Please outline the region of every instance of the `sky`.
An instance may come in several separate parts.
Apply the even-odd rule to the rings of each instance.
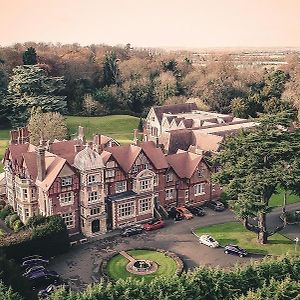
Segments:
[[[128,43],[136,47],[172,47],[195,48],[238,47],[300,47],[300,0],[105,0],[0,0],[0,45],[4,46],[28,41],[43,42],[78,43],[82,45],[97,44],[115,45]]]

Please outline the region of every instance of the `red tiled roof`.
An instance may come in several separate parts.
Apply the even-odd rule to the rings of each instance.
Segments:
[[[123,146],[105,148],[105,150],[111,153],[121,167],[125,172],[129,172],[141,150],[141,148],[137,146],[133,145],[121,145]]]
[[[154,142],[153,141],[149,141],[147,142],[142,142],[140,145],[143,151],[148,158],[153,164],[154,166],[157,170],[161,169],[168,168],[168,163],[161,149],[156,147]]]
[[[76,156],[77,152],[75,152],[75,145],[81,143],[81,144],[83,143],[79,140],[70,140],[66,141],[61,141],[50,144],[49,151],[50,152],[56,155],[65,159],[72,165],[73,165],[75,156]],[[83,149],[83,145],[82,147],[78,150],[82,150]]]
[[[160,123],[161,123],[162,118],[164,113],[178,114],[181,113],[191,112],[198,109],[196,104],[194,103],[185,103],[181,104],[169,105],[161,106],[157,106],[153,107],[155,113]]]
[[[7,151],[9,152],[5,155],[6,159],[11,159],[14,164],[15,162],[19,165],[21,165],[23,160],[23,158],[22,154],[28,152],[28,151],[30,144],[28,143],[24,143],[26,144],[10,144]]]
[[[203,156],[189,152],[182,152],[166,156],[166,158],[169,164],[180,178],[191,178],[194,173],[195,172],[197,167],[203,158]]]

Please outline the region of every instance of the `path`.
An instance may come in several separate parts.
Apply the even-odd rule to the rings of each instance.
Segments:
[[[133,262],[137,260],[135,259],[131,256],[125,251],[120,251],[119,254],[126,258],[129,262]]]

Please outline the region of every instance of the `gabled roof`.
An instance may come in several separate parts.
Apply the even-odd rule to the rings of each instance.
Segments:
[[[183,152],[179,151],[181,152],[172,155],[168,155],[166,158],[169,164],[180,178],[191,178],[192,176],[195,172],[200,162],[202,161],[203,157],[204,156],[196,154],[189,152]]]
[[[24,143],[26,144],[10,144],[5,154],[5,159],[12,159],[10,160],[14,163],[16,163],[19,165],[21,165],[23,160],[23,153],[25,153],[29,151],[29,149],[33,147],[33,146],[28,143]]]
[[[177,152],[178,149],[184,150],[186,151],[192,143],[193,141],[192,131],[188,129],[178,129],[180,130],[175,130],[162,134],[162,135],[159,140],[160,142],[165,139],[169,140],[167,142],[163,142],[164,145],[168,145],[168,149],[166,149],[169,154],[173,154]]]
[[[182,104],[169,105],[159,106],[154,106],[153,109],[160,123],[161,123],[162,119],[164,113],[176,114],[188,112],[191,112],[198,109],[196,104],[194,103],[184,103]]]
[[[141,152],[141,148],[137,146],[133,145],[121,145],[123,146],[113,147],[109,147],[105,149],[107,151],[111,153],[121,167],[125,172],[129,172],[133,165],[136,159],[140,153]]]
[[[105,151],[102,151],[100,155],[102,158],[104,165],[106,164],[109,159],[112,155],[110,152],[103,150]]]
[[[148,158],[152,163],[157,170],[161,169],[168,168],[168,163],[161,149],[156,147],[154,142],[153,141],[150,141],[146,142],[142,142],[140,145],[143,151]]]
[[[53,153],[54,154],[67,160],[71,165],[74,163],[74,159],[77,153],[75,150],[75,145],[81,144],[81,149],[83,149],[83,146],[81,141],[79,140],[69,140],[67,141],[63,141],[55,142],[49,145],[49,152]]]

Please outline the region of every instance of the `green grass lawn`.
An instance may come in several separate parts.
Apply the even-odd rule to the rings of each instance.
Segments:
[[[269,204],[270,207],[279,207],[283,205],[283,197],[284,191],[282,190],[278,190],[278,192],[271,197]],[[287,195],[287,204],[291,204],[293,203],[300,202],[300,197],[296,195],[289,193]]]
[[[248,251],[257,253],[273,255],[280,255],[289,252],[292,254],[295,254],[295,243],[286,238],[280,234],[276,234],[268,238],[268,244],[262,245],[258,244],[256,234],[245,229],[241,223],[235,222],[230,222],[228,223],[220,224],[197,228],[194,232],[199,236],[206,233],[211,235],[223,246],[229,243],[237,244]],[[296,254],[300,255],[300,249],[298,249]]]
[[[9,130],[0,130],[0,173],[3,172],[3,166],[1,162],[6,148],[8,144],[9,134]]]
[[[112,258],[108,263],[107,268],[108,273],[114,280],[120,279],[124,279],[129,277],[137,279],[142,279],[143,277],[146,283],[158,276],[172,276],[176,273],[177,267],[176,262],[171,258],[162,253],[154,251],[148,250],[131,250],[126,252],[137,259],[145,259],[155,261],[159,266],[157,271],[151,274],[142,276],[143,275],[135,275],[130,273],[126,270],[126,266],[129,261],[121,255],[117,255]]]
[[[110,136],[118,140],[121,144],[130,143],[133,139],[133,130],[138,127],[139,118],[131,116],[125,115],[111,115],[113,116],[93,117],[89,117],[69,116],[66,118],[67,126],[71,134],[77,134],[77,130],[79,125],[85,127],[85,134],[88,139],[90,139],[94,133],[98,133]]]

